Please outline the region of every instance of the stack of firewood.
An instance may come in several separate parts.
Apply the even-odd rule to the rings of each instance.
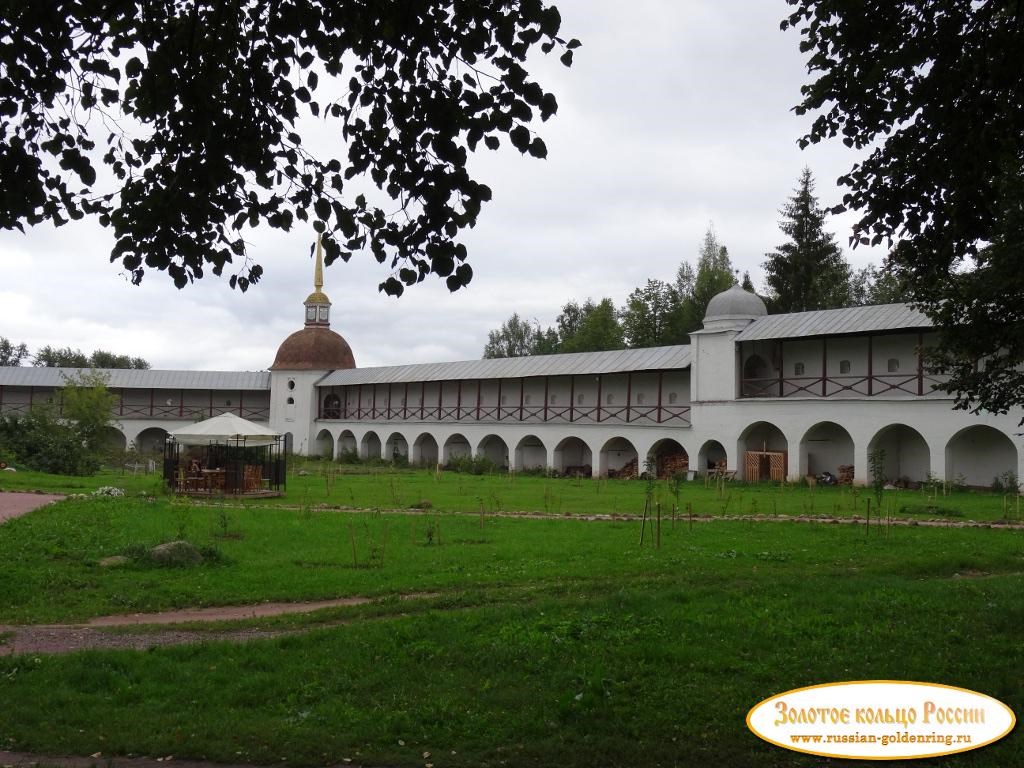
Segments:
[[[838,476],[837,481],[839,485],[852,485],[854,478],[854,465],[840,465],[838,468]]]
[[[623,479],[634,479],[638,477],[638,460],[635,458],[615,472],[615,477]]]
[[[658,462],[658,479],[667,479],[677,474],[686,473],[688,470],[688,456],[684,453],[679,453],[675,454],[668,454],[660,456]]]

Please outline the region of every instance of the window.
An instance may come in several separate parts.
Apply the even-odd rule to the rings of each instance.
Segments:
[[[507,405],[508,400],[508,396],[503,394],[501,397],[501,405]]]
[[[524,398],[524,404],[529,405],[531,404],[531,395],[527,394]]]
[[[645,404],[646,396],[644,393],[638,393],[637,396],[636,401],[637,399],[637,404],[641,405]]]
[[[794,364],[794,375],[799,376],[803,376],[805,372],[805,366],[803,362],[799,362]]]
[[[584,403],[584,395],[582,394],[578,394],[576,400],[577,405],[583,405]]]
[[[332,393],[327,395],[324,400],[323,417],[327,419],[337,419],[341,417],[341,403],[340,399],[337,395]]]
[[[295,402],[293,397],[288,397],[286,401],[287,405],[294,405]]]
[[[557,403],[557,395],[553,394],[551,396],[550,394],[549,404],[552,405],[556,405]]]
[[[329,308],[326,306],[319,306],[319,321],[327,321],[329,313]]]
[[[899,371],[899,360],[895,358],[890,358],[887,362],[887,371],[890,373],[894,373]]]
[[[228,407],[230,407],[232,405],[232,401],[229,399],[225,401],[225,405]]]
[[[613,393],[609,393],[606,397],[606,405],[613,405],[614,403],[614,395]]]
[[[849,374],[851,370],[851,362],[848,360],[841,360],[839,364],[839,368],[840,374]]]
[[[677,393],[670,391],[668,401],[670,405],[676,404],[678,398]]]
[[[288,389],[290,390],[294,390],[295,386],[295,381],[291,379],[289,379],[287,385]]]

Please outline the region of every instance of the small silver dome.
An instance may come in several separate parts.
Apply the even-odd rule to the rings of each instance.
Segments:
[[[766,307],[762,299],[755,294],[747,291],[737,284],[735,284],[727,290],[715,295],[709,302],[704,318],[704,322],[719,320],[744,319],[752,319],[767,315]]]

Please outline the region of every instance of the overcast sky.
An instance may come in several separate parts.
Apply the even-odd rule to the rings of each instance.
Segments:
[[[810,123],[791,112],[807,76],[797,34],[778,30],[788,6],[779,0],[564,0],[562,36],[583,41],[570,70],[559,65],[556,55],[538,58],[530,72],[559,99],[558,115],[534,126],[548,145],[547,160],[528,158],[507,146],[474,160],[475,177],[490,186],[495,194],[466,240],[475,277],[469,287],[451,295],[439,279],[419,284],[397,300],[378,293],[376,285],[389,274],[367,254],[327,269],[325,291],[332,300],[332,328],[348,339],[359,367],[479,358],[488,334],[514,312],[548,326],[567,300],[610,297],[620,306],[630,291],[650,278],[672,279],[681,260],[693,261],[710,222],[739,270],[749,270],[760,287],[763,255],[782,242],[778,210],[790,195],[803,165],[812,168],[822,204],[832,205],[842,197],[834,182],[857,158],[839,144],[799,151],[796,141]],[[312,264],[308,256],[313,231],[246,230],[251,256],[266,269],[263,280],[244,294],[211,275],[179,292],[164,273],[149,271],[140,287],[131,286],[117,264],[109,264],[112,237],[96,223],[79,222],[56,229],[46,225],[21,233],[0,232],[0,335],[35,350],[45,345],[99,348],[146,358],[154,368],[260,370],[270,366],[279,342],[303,325],[302,302],[311,289]],[[855,268],[882,260],[882,252],[846,248],[852,216],[828,221]]]

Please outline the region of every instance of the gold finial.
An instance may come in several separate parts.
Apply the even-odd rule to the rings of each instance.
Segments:
[[[316,262],[314,278],[315,292],[321,292],[323,285],[323,268],[322,249],[321,236],[318,232],[316,243]]]

